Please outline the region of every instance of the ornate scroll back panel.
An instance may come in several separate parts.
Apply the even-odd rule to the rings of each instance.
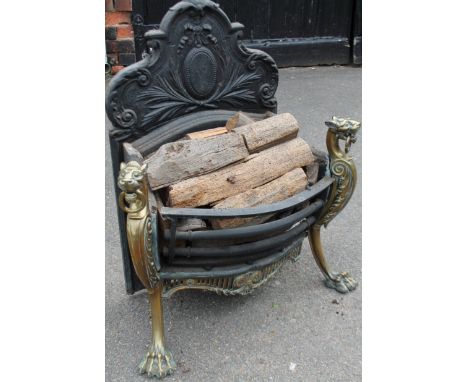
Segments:
[[[160,29],[147,32],[145,36],[148,53],[141,61],[128,67],[117,74],[110,83],[106,103],[107,113],[114,126],[111,136],[120,141],[140,137],[173,119],[195,111],[215,109],[240,110],[257,112],[276,111],[276,100],[274,96],[278,82],[278,72],[276,64],[269,55],[261,51],[248,49],[240,42],[243,26],[237,22],[231,23],[225,13],[214,2],[207,0],[186,0],[176,4],[167,12],[160,25]]]

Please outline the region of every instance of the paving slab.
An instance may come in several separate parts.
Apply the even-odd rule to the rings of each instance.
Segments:
[[[167,345],[172,351],[178,364],[178,371],[164,381],[230,381],[271,381],[348,382],[361,381],[361,184],[359,180],[354,197],[323,233],[323,243],[330,265],[337,271],[349,271],[360,283],[356,290],[344,296],[324,286],[322,277],[313,259],[308,243],[304,241],[301,258],[295,263],[288,263],[266,284],[247,296],[226,297],[206,292],[186,291],[178,293],[164,303]],[[148,381],[147,377],[138,375],[137,366],[150,341],[150,323],[148,301],[145,293],[126,296],[122,268],[109,149],[107,144],[106,149],[106,382]],[[291,112],[302,125],[300,134],[308,143],[325,151],[326,120],[335,114],[361,120],[361,68],[350,67],[281,68],[277,96],[280,112]],[[361,180],[361,132],[352,150]],[[106,130],[111,126],[106,118]]]

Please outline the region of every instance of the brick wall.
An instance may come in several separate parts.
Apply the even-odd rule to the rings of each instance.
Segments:
[[[106,51],[108,62],[112,67],[112,73],[116,73],[124,67],[129,65],[135,62],[135,52],[133,32],[131,21],[132,0],[105,0],[105,29]]]

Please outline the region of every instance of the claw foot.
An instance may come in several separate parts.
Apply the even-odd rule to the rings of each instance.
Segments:
[[[357,288],[358,283],[346,272],[343,272],[338,274],[332,274],[332,279],[326,278],[325,285],[330,288],[334,289],[341,293],[347,293]]]
[[[176,367],[175,361],[173,359],[171,352],[164,349],[152,347],[143,360],[139,366],[139,370],[140,374],[146,374],[150,377],[155,377],[161,379],[168,375],[172,374]]]

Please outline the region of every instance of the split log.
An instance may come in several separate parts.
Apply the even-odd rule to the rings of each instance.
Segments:
[[[233,129],[237,127],[243,126],[249,124],[254,123],[255,121],[242,112],[238,112],[232,117],[227,121],[224,127],[220,127],[189,133],[184,136],[184,139],[190,139],[188,140],[198,139],[202,139],[227,133]]]
[[[250,154],[251,153],[257,152],[291,139],[296,138],[299,130],[299,122],[289,113],[283,113],[263,120],[245,125],[234,129],[235,132],[243,136]]]
[[[288,198],[302,191],[306,188],[308,181],[307,176],[301,168],[297,168],[270,182],[258,187],[230,197],[225,199],[213,207],[215,209],[238,208],[245,208],[268,204],[280,201]],[[248,225],[261,224],[274,215],[269,214],[257,217],[245,218],[221,219],[212,220],[212,226],[216,229],[232,228],[244,225]]]
[[[309,165],[314,161],[314,157],[307,143],[301,137],[264,150],[241,163],[231,165],[208,174],[184,180],[169,187],[168,198],[168,205],[174,207],[192,207],[203,206],[226,198],[262,185],[275,179],[298,167],[303,167]]]
[[[163,143],[167,142],[167,134],[162,133],[160,129],[155,129],[137,139],[132,141],[132,145],[145,157],[150,155],[160,147]],[[270,112],[261,113],[245,112],[247,116],[255,121],[267,118],[273,114]],[[233,115],[233,111],[224,110],[211,110],[212,115],[227,119]],[[202,121],[204,117],[198,117],[194,113],[192,122],[194,126],[198,124]]]
[[[224,127],[218,127],[216,128],[208,129],[206,130],[189,133],[184,136],[184,139],[192,140],[197,139],[202,139],[223,134],[225,134],[229,131]]]
[[[172,142],[161,146],[159,150],[144,161],[148,164],[147,174],[150,186],[152,190],[159,189],[188,178],[211,172],[243,159],[249,155],[248,151],[241,136],[235,133],[232,133],[199,140],[189,140]]]
[[[237,127],[243,126],[249,124],[254,123],[255,121],[242,112],[238,112],[226,122],[225,128],[226,128],[228,132]]]
[[[125,162],[127,163],[131,161],[135,161],[140,164],[144,163],[143,162],[143,157],[142,155],[134,146],[127,142],[123,142],[123,157]]]

